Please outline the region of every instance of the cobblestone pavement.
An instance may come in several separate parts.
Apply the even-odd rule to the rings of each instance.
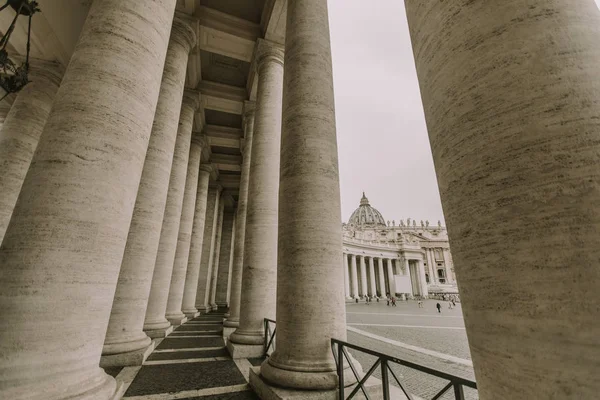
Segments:
[[[420,309],[415,301],[399,302],[397,307],[387,307],[385,302],[367,304],[347,304],[347,322],[350,327],[387,339],[409,345],[409,349],[348,330],[348,342],[408,361],[468,379],[474,380],[473,368],[469,365],[470,355],[460,305],[449,311],[447,302],[442,302],[442,313],[438,314],[435,305],[438,301],[430,300],[424,302],[424,307]],[[406,367],[396,366],[392,369],[409,392],[424,399],[430,399],[449,382]],[[366,373],[375,360],[372,356],[356,351],[351,351],[352,356],[361,364]],[[478,398],[475,390],[465,387],[465,397],[470,400]],[[454,394],[450,391],[442,399],[454,399]],[[380,369],[378,369],[374,377],[381,378]],[[462,360],[452,361],[456,357]],[[438,355],[432,352],[444,353]]]

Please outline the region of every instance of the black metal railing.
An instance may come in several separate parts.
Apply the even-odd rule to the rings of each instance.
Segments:
[[[276,325],[276,321],[264,317],[264,331],[265,335],[264,338],[264,356],[267,357],[275,350],[275,345]],[[274,328],[271,330],[271,326]]]
[[[404,360],[335,339],[331,339],[331,344],[332,350],[337,366],[337,370],[339,382],[339,400],[352,399],[360,390],[367,400],[371,399],[365,387],[367,381],[377,369],[377,367],[381,366],[381,373],[383,393],[383,400],[390,400],[390,374],[408,399],[413,400],[413,396],[409,394],[405,387],[400,381],[390,366],[390,364],[396,364],[438,377],[450,381],[430,400],[437,400],[452,388],[454,392],[454,398],[457,400],[465,400],[463,386],[477,389],[477,384],[473,381]],[[360,377],[346,349],[349,348],[376,357],[377,359],[364,376]],[[345,365],[349,366],[358,384],[353,389],[349,395],[345,398],[344,379],[344,373]]]

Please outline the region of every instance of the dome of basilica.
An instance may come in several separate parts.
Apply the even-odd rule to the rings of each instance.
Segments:
[[[348,222],[349,225],[353,225],[355,227],[373,227],[380,226],[385,227],[386,225],[385,221],[380,212],[374,208],[370,206],[368,199],[366,197],[364,191],[360,202],[360,206],[353,212]]]

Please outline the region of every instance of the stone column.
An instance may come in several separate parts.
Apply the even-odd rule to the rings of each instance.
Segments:
[[[444,265],[444,269],[446,274],[446,280],[448,284],[454,283],[454,280],[453,280],[451,268],[448,255],[447,256],[448,250],[444,248],[442,248],[442,256]]]
[[[180,325],[186,316],[182,311],[183,296],[189,258],[191,238],[193,226],[197,192],[199,170],[203,145],[205,141],[200,132],[195,132],[191,141],[183,201],[175,256],[165,316],[172,325],[176,326]]]
[[[229,279],[229,268],[231,257],[233,242],[233,237],[235,233],[235,222],[234,211],[228,211],[223,214],[223,218],[221,238],[221,244],[217,277],[216,281],[215,300],[216,306],[222,308],[227,307],[227,295]]]
[[[395,281],[393,268],[392,259],[387,259],[387,267],[388,281],[390,294],[391,296],[395,296],[396,290],[395,285]]]
[[[223,332],[224,336],[229,336],[233,328],[239,327],[239,319],[243,263],[245,234],[246,230],[246,222],[248,198],[248,187],[250,167],[254,119],[254,103],[249,102],[245,102],[244,107],[244,131],[245,139],[242,168],[241,174],[235,233],[235,241],[233,262],[231,292],[229,316],[224,322],[224,328]]]
[[[179,231],[185,187],[185,183],[190,149],[192,130],[195,112],[199,105],[199,96],[198,92],[187,90],[184,93],[179,121],[167,196],[161,232],[144,325],[144,331],[151,337],[165,337],[172,323],[166,319],[166,311]],[[178,321],[174,319],[174,324]]]
[[[356,260],[357,256],[353,254],[350,254],[351,260],[351,269],[352,291],[352,295],[356,297],[357,296],[359,296],[358,275],[357,272],[357,265]]]
[[[600,81],[597,74],[600,63],[600,13],[594,1],[558,1],[524,0],[479,4],[462,1],[458,13],[455,4],[409,0],[406,4],[429,134],[461,295],[461,299],[480,398],[597,398],[600,387],[598,372],[600,325],[596,316],[600,302],[599,280],[600,263],[600,188]]]
[[[375,270],[374,261],[373,257],[369,257],[369,264],[368,268],[369,278],[369,292],[372,296],[376,296],[376,291]]]
[[[227,304],[226,307],[229,307],[230,302],[231,286],[232,282],[233,258],[234,251],[235,245],[235,229],[237,217],[237,208],[234,214],[234,219],[232,231],[232,242],[230,247],[230,251],[228,255],[229,259],[228,271],[228,280],[227,285],[226,300]],[[229,317],[229,310],[224,315],[225,318]]]
[[[204,235],[204,240],[202,246],[202,254],[200,266],[200,272],[198,282],[196,300],[196,308],[200,311],[205,313],[210,311],[209,300],[212,271],[212,265],[214,257],[215,238],[218,219],[219,203],[222,188],[219,184],[209,188],[208,201],[207,205]]]
[[[0,244],[1,244],[24,180],[30,165],[41,134],[49,115],[54,99],[62,78],[64,68],[58,64],[39,60],[31,60],[29,73],[31,81],[17,94],[0,130]]]
[[[291,389],[331,390],[333,395],[338,383],[335,362],[331,351],[330,338],[346,339],[346,316],[343,287],[337,283],[343,280],[343,272],[338,268],[342,249],[341,214],[333,86],[327,6],[326,0],[288,1],[287,15],[283,118],[282,129],[277,296],[277,350],[261,365],[261,375],[268,382]]]
[[[214,311],[218,308],[216,301],[216,290],[218,278],[220,262],[221,251],[222,245],[222,237],[224,217],[224,201],[222,194],[219,203],[218,220],[215,238],[215,243],[212,270],[210,284],[210,292],[209,301],[210,309]]]
[[[228,346],[233,358],[262,355],[263,347],[263,318],[275,318],[275,302],[277,263],[278,202],[281,126],[283,71],[283,50],[275,45],[263,40],[259,40],[255,52],[255,60],[258,76],[258,85],[255,122],[255,130],[252,142],[252,153],[250,169],[242,286],[243,298],[241,302],[239,327],[231,334]]]
[[[385,296],[387,292],[386,289],[385,281],[383,264],[383,260],[382,258],[378,258],[378,266],[379,286],[379,290],[381,294],[381,296]]]
[[[192,318],[198,315],[198,311],[195,306],[202,253],[203,242],[207,212],[208,188],[210,176],[213,167],[209,164],[200,164],[199,171],[195,208],[189,256],[182,302],[182,311],[188,318]]]
[[[417,268],[417,272],[419,277],[420,291],[421,296],[425,296],[424,297],[428,296],[428,289],[426,280],[425,275],[425,269],[422,260],[418,260],[417,259],[415,268]]]
[[[360,281],[361,279],[360,286],[360,294],[366,296],[368,293],[368,284],[367,277],[366,264],[365,257],[361,255],[356,257],[360,257]]]
[[[345,294],[346,298],[350,298],[350,283],[349,274],[348,255],[345,253],[343,253],[342,256],[343,259],[342,266],[344,270],[344,286]]]
[[[36,149],[0,249],[0,308],[2,312],[0,329],[0,398],[17,400],[28,399],[108,399],[117,396],[115,380],[99,368],[99,362],[152,125],[175,5],[174,1],[160,0],[147,4],[114,0],[95,0],[92,5]]]
[[[150,339],[143,331],[144,323],[164,213],[182,98],[188,55],[196,40],[194,22],[177,16],[173,21],[157,105],[140,183],[137,195],[122,262],[102,354],[101,365],[105,367],[119,365],[141,365],[147,355]]]

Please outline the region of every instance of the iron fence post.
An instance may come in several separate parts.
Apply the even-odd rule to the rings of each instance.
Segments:
[[[338,361],[337,366],[338,370],[339,400],[344,400],[345,398],[344,371],[343,360],[344,362],[344,357],[341,343],[337,343],[338,353],[337,357]]]
[[[383,394],[383,399],[386,400],[390,400],[389,376],[388,373],[388,361],[384,359],[382,359],[381,364],[381,374],[382,378]]]
[[[453,385],[454,389],[455,399],[458,400],[465,400],[463,386],[459,383],[454,383]]]

